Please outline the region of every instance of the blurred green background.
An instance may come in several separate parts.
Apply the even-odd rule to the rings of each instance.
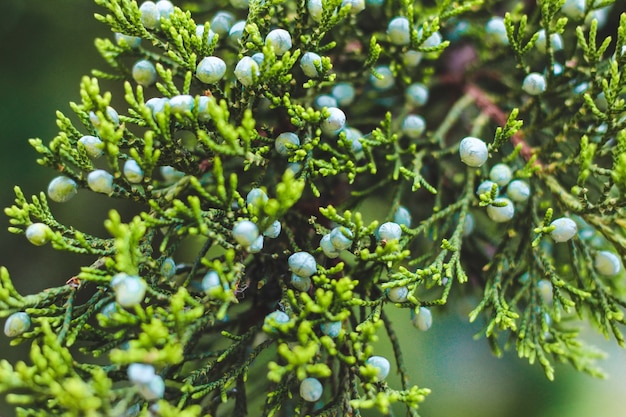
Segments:
[[[596,380],[575,372],[568,365],[558,366],[556,381],[551,383],[546,380],[538,365],[530,366],[510,351],[501,360],[492,356],[484,339],[472,340],[479,326],[468,324],[467,313],[473,306],[462,304],[445,313],[434,312],[434,326],[426,333],[415,331],[404,311],[389,311],[395,322],[407,324],[399,332],[414,383],[434,390],[420,410],[422,416],[507,417],[586,417],[593,414],[608,417],[626,416],[626,351],[599,337],[593,330],[585,331],[588,340],[608,352],[609,358],[601,366],[610,373],[607,380]],[[111,36],[111,32],[92,17],[97,8],[88,0],[2,0],[3,7],[0,16],[0,128],[3,150],[0,154],[0,203],[3,208],[11,205],[14,197],[13,186],[18,183],[28,196],[44,190],[55,172],[35,164],[36,154],[27,142],[29,138],[38,137],[47,142],[56,135],[55,110],[71,114],[68,101],[79,101],[79,81],[94,68],[105,68],[93,45],[94,37]],[[7,233],[8,220],[2,216],[0,235],[0,264],[8,268],[19,291],[26,294],[63,283],[91,260],[56,252],[49,247],[35,248],[24,237]],[[91,231],[100,229],[110,205],[108,201],[81,195],[69,206],[55,204],[51,207],[59,218],[77,227]],[[27,348],[10,346],[3,334],[0,338],[0,357],[14,361],[27,358]],[[15,413],[0,401],[0,416],[9,417]]]

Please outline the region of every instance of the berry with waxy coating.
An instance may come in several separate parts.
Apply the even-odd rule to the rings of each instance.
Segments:
[[[316,108],[320,110],[324,108],[327,108],[336,107],[339,105],[337,100],[334,96],[330,95],[322,94],[324,95],[319,95],[315,100],[314,104]]]
[[[123,273],[119,273],[115,275],[111,281],[111,285],[115,293],[115,297],[118,304],[126,308],[131,308],[141,303],[144,299],[147,285],[145,281],[140,277]]]
[[[6,320],[4,328],[4,332],[6,336],[11,337],[15,337],[19,336],[30,329],[31,323],[30,317],[27,313],[23,312],[17,312],[10,315]]]
[[[327,109],[329,116],[322,121],[321,126],[322,131],[326,134],[331,135],[337,134],[344,126],[346,121],[346,117],[344,112],[338,108],[334,107],[331,107]]]
[[[77,183],[72,179],[66,176],[57,176],[50,182],[48,186],[47,193],[50,199],[56,202],[65,202],[72,198],[73,196],[77,194]]]
[[[497,16],[490,19],[485,26],[485,30],[489,37],[493,39],[497,42],[503,45],[507,45],[509,43],[508,40],[506,29],[503,18],[498,16]]]
[[[152,85],[157,80],[157,74],[156,69],[154,65],[151,61],[143,59],[143,60],[138,61],[133,65],[132,72],[132,76],[135,81],[139,84],[145,87]]]
[[[356,96],[356,91],[352,83],[346,82],[339,82],[334,85],[331,91],[331,95],[337,100],[338,105],[347,106],[353,103]],[[333,106],[337,107],[337,105]]]
[[[540,52],[545,53],[547,48],[546,35],[545,29],[541,29],[538,33],[538,37],[536,41],[535,45]],[[563,49],[563,41],[561,36],[557,33],[552,33],[550,36],[550,43],[552,47],[553,51],[558,51]]]
[[[288,258],[288,262],[290,270],[294,273],[300,276],[305,277],[309,277],[314,274],[317,270],[317,265],[314,257],[310,253],[301,251],[293,254]]]
[[[394,222],[400,225],[403,225],[410,229],[411,225],[412,218],[411,214],[407,208],[403,206],[399,206],[395,213],[394,214]]]
[[[163,261],[161,265],[160,272],[162,277],[166,279],[169,279],[174,277],[176,273],[177,266],[176,263],[173,258],[169,257],[168,257],[163,260]]]
[[[89,187],[92,191],[109,195],[113,193],[113,175],[106,171],[101,169],[97,169],[89,173],[87,177],[87,183]]]
[[[178,114],[182,115],[187,112],[191,112],[195,105],[195,101],[194,97],[190,95],[185,94],[183,95],[176,95],[170,98],[169,101],[170,109],[173,114]]]
[[[167,98],[159,97],[155,97],[146,101],[145,105],[149,108],[153,117],[158,113],[162,113],[164,109],[169,100]]]
[[[377,380],[381,381],[385,379],[388,375],[390,371],[390,365],[389,360],[382,356],[371,356],[366,360],[365,364],[372,366],[377,369]]]
[[[394,222],[385,222],[379,226],[378,231],[378,236],[379,240],[383,240],[387,241],[392,240],[397,240],[401,238],[402,232],[400,225]]]
[[[282,311],[277,310],[270,313],[265,317],[263,327],[263,331],[269,334],[278,334],[278,329],[274,326],[277,324],[284,324],[289,322],[290,318],[286,313]]]
[[[300,67],[305,75],[311,78],[319,77],[318,68],[321,68],[321,57],[317,54],[313,52],[307,52],[302,55],[299,63]]]
[[[248,220],[242,220],[237,222],[234,226],[232,230],[233,236],[238,243],[243,246],[247,248],[254,243],[259,235],[258,227],[252,221]]]
[[[402,123],[401,128],[402,132],[407,136],[412,139],[418,139],[422,135],[426,128],[426,124],[424,119],[420,116],[411,114],[405,117]]]
[[[37,246],[41,246],[49,242],[51,237],[52,232],[50,228],[46,224],[42,223],[33,223],[26,228],[25,234],[27,239],[33,244]]]
[[[291,278],[291,285],[298,290],[303,292],[307,292],[310,288],[312,283],[310,277],[303,277],[298,275],[294,273],[292,273]]]
[[[390,42],[396,45],[408,45],[410,42],[410,24],[409,20],[405,17],[394,17],[389,23],[387,27],[387,35]]]
[[[221,37],[226,36],[228,33],[235,20],[234,15],[229,12],[220,11],[213,17],[210,23],[210,29]]]
[[[229,40],[235,44],[237,44],[242,37],[244,33],[246,22],[245,20],[240,20],[235,23],[230,29],[228,34]]]
[[[323,7],[322,0],[308,0],[307,3],[307,9],[309,13],[309,15],[314,21],[319,22],[321,21],[323,12]]]
[[[291,132],[283,132],[276,138],[275,143],[275,148],[277,152],[281,155],[285,156],[289,155],[291,149],[298,147],[300,144],[300,139],[295,133]]]
[[[159,17],[165,19],[169,19],[171,14],[174,12],[174,5],[168,0],[160,0],[156,2],[156,6],[159,13]]]
[[[429,308],[424,307],[420,307],[416,311],[412,311],[412,317],[411,319],[414,326],[418,329],[424,331],[428,330],[432,325],[432,314]]]
[[[256,61],[250,57],[245,56],[237,64],[235,68],[234,73],[237,79],[241,84],[245,86],[249,86],[253,84],[260,76],[260,72],[259,67]]]
[[[524,79],[522,85],[522,90],[531,95],[539,95],[545,91],[547,87],[545,78],[542,74],[534,72],[527,75]]]
[[[279,220],[275,220],[263,233],[263,235],[267,237],[272,239],[277,238],[280,234],[282,228],[281,224]]]
[[[142,39],[139,37],[127,35],[119,33],[115,33],[114,36],[115,39],[117,44],[120,45],[123,43],[134,49],[139,47]]]
[[[95,136],[87,135],[81,137],[78,141],[84,148],[88,156],[94,159],[99,158],[104,153],[103,148],[103,143],[101,139]]]
[[[326,335],[332,338],[335,338],[339,336],[342,326],[342,325],[341,321],[336,321],[334,322],[327,322],[320,324],[320,330]]]
[[[140,394],[148,401],[154,401],[163,397],[165,390],[165,384],[163,379],[160,375],[156,375],[146,384],[142,384],[138,386]]]
[[[465,137],[460,143],[459,152],[462,162],[471,167],[480,167],[488,160],[488,149],[486,143],[480,139],[475,137]]]
[[[321,397],[323,393],[323,387],[320,381],[315,378],[310,377],[306,378],[301,382],[299,390],[301,396],[303,400],[310,402],[314,402],[318,401]]]
[[[277,56],[281,56],[286,52],[292,47],[292,40],[291,36],[289,32],[283,29],[274,29],[268,33],[265,39],[265,43],[271,43],[271,46],[274,52]]]
[[[487,207],[487,214],[489,218],[495,222],[501,223],[502,222],[506,222],[512,219],[515,213],[515,208],[511,200],[505,197],[499,197],[494,200],[494,203],[503,204],[505,205],[500,206],[492,204]]]
[[[407,299],[409,292],[408,288],[405,286],[396,287],[390,288],[386,291],[387,298],[392,302],[397,303],[401,303],[407,301]]]
[[[128,378],[131,383],[136,384],[146,384],[150,382],[156,375],[154,366],[148,364],[138,363],[131,363],[128,367],[127,372]]]
[[[486,180],[482,182],[481,182],[477,188],[476,191],[476,195],[479,196],[484,193],[488,193],[490,194],[492,190],[494,185],[495,185],[496,189],[496,195],[499,191],[499,186],[494,182],[490,180]]]
[[[427,87],[420,83],[413,83],[406,88],[405,95],[405,99],[408,104],[419,107],[424,105],[427,103],[429,96],[429,91]]]
[[[566,217],[562,217],[552,221],[550,225],[555,227],[550,233],[550,235],[554,241],[559,243],[568,241],[576,235],[577,231],[577,226],[575,222],[571,219]]]
[[[156,29],[160,24],[159,20],[160,16],[159,11],[156,4],[152,1],[144,1],[139,8],[141,21],[144,26],[149,29]]]
[[[332,243],[330,234],[325,234],[320,241],[320,246],[324,254],[329,258],[333,259],[339,257],[340,251]]]
[[[530,186],[525,181],[521,180],[514,180],[509,183],[507,187],[506,194],[512,201],[519,203],[526,201],[530,195]]]
[[[135,159],[128,159],[124,164],[123,169],[123,173],[127,180],[131,183],[142,183],[144,176],[144,172]]]
[[[498,185],[498,186],[503,187],[507,185],[510,181],[512,177],[512,172],[511,168],[507,165],[502,163],[500,163],[493,166],[490,171],[489,175],[490,179]]]
[[[252,188],[248,193],[246,197],[246,204],[259,207],[265,205],[269,199],[269,198],[263,189],[259,188]]]
[[[264,237],[262,234],[257,237],[247,249],[249,253],[256,253],[260,252],[263,248],[264,244]]]
[[[358,14],[360,12],[365,9],[365,0],[343,0],[341,6],[342,7],[349,5],[351,6],[350,11],[351,14],[354,15]]]
[[[343,226],[339,226],[332,229],[330,233],[330,240],[333,246],[339,251],[347,249],[352,245],[353,234],[350,229]]]
[[[594,267],[600,274],[608,276],[614,276],[618,274],[621,270],[621,264],[619,256],[612,252],[608,251],[598,251],[594,258]]]
[[[378,77],[373,74],[370,75],[370,82],[375,89],[381,91],[385,91],[391,89],[395,84],[395,79],[393,74],[391,70],[388,66],[379,66],[374,69],[378,73]]]
[[[221,80],[225,74],[226,70],[226,64],[221,58],[214,56],[209,56],[202,59],[198,64],[196,68],[196,77],[202,82],[206,84],[213,84]]]

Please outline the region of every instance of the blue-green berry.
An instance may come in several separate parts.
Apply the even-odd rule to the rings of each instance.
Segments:
[[[203,291],[207,293],[210,297],[214,297],[214,296],[222,291],[223,287],[219,276],[217,272],[213,270],[209,270],[204,276],[201,282],[200,287]]]
[[[263,233],[263,235],[267,237],[272,239],[277,238],[280,234],[282,228],[281,224],[279,220],[275,220]]]
[[[138,386],[140,394],[148,401],[154,401],[163,398],[165,390],[165,384],[163,379],[160,375],[156,375],[146,384],[142,384]]]
[[[170,279],[174,277],[176,274],[177,267],[176,263],[173,258],[169,257],[168,257],[163,260],[163,261],[161,265],[160,272],[162,277],[166,279]]]
[[[408,228],[412,227],[411,226],[412,217],[411,214],[407,208],[403,206],[399,206],[395,213],[394,212],[394,217],[393,221],[398,224],[406,226]]]
[[[185,174],[181,171],[178,170],[171,166],[161,166],[159,169],[161,175],[165,183],[170,184],[175,182],[183,178]]]
[[[160,16],[159,11],[156,4],[152,1],[144,1],[139,8],[140,14],[140,18],[143,25],[148,29],[155,29],[159,27],[160,23]]]
[[[28,331],[31,325],[31,321],[30,317],[27,313],[23,312],[17,312],[10,315],[7,319],[5,323],[4,330],[5,335],[9,337],[16,337],[21,335],[25,332]]]
[[[495,185],[496,189],[496,195],[499,191],[499,186],[494,182],[490,180],[486,180],[482,182],[481,182],[477,188],[476,191],[476,195],[479,196],[486,193],[490,194],[492,190],[494,185]]]
[[[358,129],[350,127],[345,127],[342,130],[345,134],[346,139],[350,142],[350,146],[351,150],[357,158],[363,157],[363,147],[361,141],[363,135]]]
[[[29,242],[37,246],[42,246],[49,242],[51,237],[52,233],[51,229],[46,224],[42,223],[33,223],[26,228],[25,235]]]
[[[601,274],[607,276],[614,276],[618,274],[621,270],[621,264],[619,256],[612,252],[603,250],[597,252],[594,258],[594,268]]]
[[[262,52],[258,52],[254,54],[250,57],[259,65],[259,67],[263,64],[265,57],[263,53]]]
[[[401,127],[402,133],[412,139],[418,139],[422,135],[426,128],[426,123],[422,116],[416,115],[411,114],[406,116],[403,120]]]
[[[330,233],[330,240],[335,249],[339,251],[347,249],[352,245],[353,241],[353,234],[351,230],[343,226],[339,226],[332,229]]]
[[[157,74],[156,69],[153,63],[148,60],[144,59],[138,61],[133,65],[132,70],[132,76],[135,81],[142,86],[147,87],[155,83],[157,78]]]
[[[332,259],[336,258],[340,256],[340,251],[332,243],[331,239],[330,234],[325,234],[320,241],[320,246],[323,252],[327,257]]]
[[[503,17],[496,16],[491,18],[485,25],[485,30],[489,37],[498,43],[504,45],[508,45],[508,39]]]
[[[165,105],[170,101],[166,98],[160,97],[156,97],[150,99],[146,101],[145,106],[150,110],[153,117],[158,113],[164,112],[163,111],[165,107]]]
[[[507,185],[511,181],[512,177],[512,172],[511,168],[507,165],[502,163],[500,163],[493,166],[490,171],[489,175],[490,179],[498,185],[498,186],[503,187]]]
[[[319,22],[321,21],[323,12],[323,7],[322,0],[308,0],[307,3],[307,9],[309,13],[309,15],[314,21]]]
[[[148,364],[138,363],[131,363],[127,369],[127,373],[128,379],[131,383],[139,385],[140,384],[146,384],[150,382],[156,375],[154,366]]]
[[[409,20],[405,17],[394,17],[389,23],[387,29],[387,35],[390,42],[396,45],[408,45],[411,39],[410,34],[410,24]]]
[[[204,37],[204,31],[205,29],[203,24],[201,24],[196,26],[195,32],[196,36],[197,37],[202,40]],[[207,42],[209,45],[212,44],[214,38],[215,38],[216,34],[213,30],[209,29],[207,36]]]
[[[323,393],[323,385],[318,379],[311,377],[302,380],[299,390],[302,399],[308,402],[314,402],[318,401],[321,397]]]
[[[248,252],[253,253],[258,253],[263,249],[264,243],[264,236],[261,234],[255,239],[251,245],[247,248]]]
[[[288,315],[284,312],[277,310],[270,313],[265,317],[263,327],[263,331],[269,334],[274,334],[278,333],[277,325],[288,323],[290,319]]]
[[[123,173],[127,180],[131,183],[142,183],[144,176],[144,172],[136,160],[132,159],[128,159],[124,164],[123,169]]]
[[[77,194],[77,183],[72,179],[68,177],[64,176],[58,176],[52,179],[48,186],[47,193],[50,199],[56,202],[65,202],[69,200]]]
[[[174,12],[174,5],[168,0],[160,0],[156,2],[156,6],[159,13],[159,17],[163,19],[169,19],[171,14]]]
[[[246,22],[245,20],[242,20],[235,22],[231,28],[230,29],[228,34],[229,40],[235,44],[237,44],[242,37],[245,29]]]
[[[221,37],[227,35],[231,27],[235,20],[234,15],[228,12],[222,11],[217,13],[212,19],[210,23],[210,29]]]
[[[344,126],[346,122],[346,117],[344,112],[338,108],[334,107],[331,107],[327,109],[329,116],[322,120],[321,128],[324,133],[328,135],[334,135],[338,133]]]
[[[386,91],[392,88],[395,84],[395,80],[392,70],[387,66],[379,66],[374,69],[378,75],[370,74],[370,82],[375,89],[381,91]]]
[[[409,294],[409,289],[405,286],[396,287],[390,288],[386,291],[387,298],[392,302],[397,303],[401,303],[406,301]]]
[[[320,324],[320,329],[322,333],[332,338],[334,338],[338,337],[342,328],[342,325],[341,321],[335,321],[333,322],[327,322]]]
[[[265,205],[269,199],[269,198],[264,190],[260,188],[252,188],[248,193],[246,197],[246,204],[259,207]]]
[[[250,57],[245,56],[238,62],[235,68],[234,72],[235,76],[240,83],[245,86],[249,86],[253,85],[256,80],[260,77],[260,72],[259,67],[256,61]]]
[[[352,83],[346,82],[342,82],[335,84],[331,91],[331,95],[336,99],[338,105],[344,106],[348,106],[353,103],[356,96],[356,91]]]
[[[501,204],[505,204],[500,206],[494,205],[493,204],[488,206],[486,211],[489,218],[495,222],[501,223],[502,222],[506,222],[512,219],[515,213],[515,208],[511,200],[505,197],[499,197],[494,200],[494,203]]]
[[[103,149],[104,145],[101,139],[95,136],[86,135],[81,137],[78,141],[84,148],[88,156],[94,159],[99,158],[104,153]]]
[[[405,100],[409,105],[417,107],[425,105],[427,103],[429,96],[429,91],[427,87],[420,83],[413,83],[406,88],[405,95]]]
[[[119,126],[120,122],[119,115],[115,109],[110,106],[106,106],[105,113],[106,117],[115,127]],[[94,111],[90,111],[89,116],[90,121],[96,130],[99,130],[102,125],[102,121],[101,121],[99,116]]]
[[[558,243],[565,242],[569,240],[575,236],[577,232],[577,226],[575,222],[571,219],[566,217],[562,217],[555,220],[551,222],[550,226],[553,226],[554,228],[550,234],[553,240]]]
[[[465,219],[465,221],[463,227],[463,236],[466,237],[470,235],[473,231],[475,226],[475,222],[474,217],[471,213],[467,213]]]
[[[438,31],[434,31],[429,37],[424,40],[421,46],[425,48],[433,48],[439,46],[442,42],[443,40],[441,35]],[[422,37],[422,28],[418,29],[418,38]]]
[[[292,273],[291,278],[291,285],[298,290],[303,292],[307,292],[310,288],[312,283],[310,277],[303,277],[298,275],[294,273]]]
[[[545,29],[541,29],[538,33],[538,37],[535,43],[535,45],[540,52],[545,53],[547,49],[546,34]],[[553,51],[558,51],[563,49],[563,41],[561,36],[557,33],[552,33],[550,36],[550,43],[552,47]]]
[[[317,270],[317,265],[314,257],[310,253],[301,251],[293,254],[288,258],[288,264],[291,271],[296,274],[302,277],[309,277],[314,274]]]
[[[507,197],[513,201],[518,203],[522,203],[528,199],[530,195],[530,187],[525,181],[521,180],[513,180],[508,184],[506,192]]]
[[[536,284],[539,295],[545,304],[550,305],[553,303],[553,286],[550,280],[546,279],[541,279]]]
[[[113,175],[106,171],[101,169],[97,169],[90,172],[87,177],[87,183],[89,187],[92,191],[109,195],[113,193],[114,186],[113,181],[114,178]]]
[[[295,133],[291,132],[283,132],[276,138],[275,143],[275,149],[279,154],[284,156],[288,156],[292,150],[300,146],[300,139]]]
[[[320,110],[324,108],[327,108],[336,107],[339,105],[337,99],[331,95],[329,95],[323,94],[316,97],[314,104],[316,108]]]
[[[124,44],[129,46],[129,47],[134,49],[139,47],[142,39],[139,37],[121,34],[122,33],[115,33],[114,36],[115,40],[118,45],[122,45]]]
[[[350,5],[350,14],[355,15],[365,9],[365,0],[343,0],[341,6],[342,7],[347,6],[345,5]]]
[[[423,57],[423,53],[413,50],[408,50],[402,55],[403,59],[402,61],[405,66],[410,68],[414,68],[418,66],[420,63]]]
[[[195,105],[195,100],[193,96],[189,95],[177,95],[170,98],[169,101],[170,109],[173,114],[178,114],[182,115],[186,113],[192,111]]]
[[[384,380],[388,375],[390,371],[390,364],[388,360],[384,357],[380,356],[370,356],[365,362],[366,365],[373,366],[377,371],[376,377],[378,381]]]
[[[226,70],[226,64],[221,58],[214,56],[209,56],[202,59],[198,64],[196,68],[196,77],[202,82],[206,84],[212,84],[216,83],[222,79],[225,74]]]
[[[203,95],[198,98],[198,106],[197,110],[198,120],[204,122],[211,120],[209,109],[209,103],[212,99],[208,97]]]
[[[545,91],[547,87],[545,78],[542,74],[534,72],[527,75],[524,79],[522,85],[522,90],[531,95],[539,95]]]
[[[302,55],[299,63],[300,67],[305,75],[311,78],[315,78],[319,76],[318,68],[322,69],[321,68],[321,57],[317,54],[313,52],[307,52]]]
[[[432,325],[432,313],[428,308],[424,307],[420,307],[414,311],[411,311],[412,315],[411,319],[414,326],[418,329],[424,331],[428,330]]]
[[[385,222],[379,226],[377,233],[379,240],[383,240],[387,241],[392,240],[396,240],[400,239],[402,232],[400,225],[394,222]]]
[[[147,285],[145,281],[140,277],[123,273],[119,273],[115,275],[111,281],[111,285],[115,293],[115,297],[118,304],[126,308],[131,308],[141,303],[144,299]]]
[[[480,167],[488,160],[488,149],[486,143],[480,139],[475,137],[466,137],[460,141],[459,152],[462,162],[471,167]]]
[[[292,48],[292,39],[290,34],[287,30],[281,29],[274,29],[268,33],[265,39],[265,43],[271,43],[271,46],[274,52],[277,56],[280,56]]]
[[[233,236],[238,243],[244,247],[247,248],[254,243],[254,241],[258,238],[259,234],[258,228],[255,223],[249,220],[241,220],[234,224],[232,231]]]

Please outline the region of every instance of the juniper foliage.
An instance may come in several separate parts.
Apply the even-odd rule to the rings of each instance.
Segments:
[[[625,226],[626,186],[626,14],[605,27],[607,13],[619,13],[612,0],[515,2],[488,0],[440,1],[244,0],[137,4],[129,0],[96,0],[102,11],[95,18],[112,29],[111,37],[95,41],[107,65],[80,81],[80,103],[71,103],[72,116],[57,112],[58,135],[49,141],[31,139],[41,163],[59,172],[46,193],[28,197],[17,186],[15,204],[6,209],[12,233],[23,234],[33,243],[84,255],[86,265],[65,283],[33,295],[18,294],[5,267],[0,270],[0,316],[7,318],[5,333],[30,349],[29,363],[0,361],[0,389],[21,416],[359,415],[362,409],[376,409],[386,416],[399,404],[407,415],[416,416],[430,389],[412,385],[388,309],[405,309],[417,328],[427,331],[452,296],[479,295],[469,320],[484,322],[482,333],[496,354],[510,347],[554,377],[553,362],[568,362],[578,369],[600,377],[594,361],[601,354],[578,339],[580,321],[588,321],[623,346]],[[93,236],[55,219],[55,204],[70,204],[74,193],[98,192],[133,202],[137,214],[126,223],[115,209],[104,222],[109,236]],[[382,336],[392,344],[391,372],[400,374],[399,387],[386,383],[374,343]],[[488,161],[466,165],[459,144],[464,137],[477,137],[487,145]],[[322,393],[300,393],[300,383],[309,377],[322,381]],[[406,17],[406,34],[387,33],[387,26],[394,17]],[[538,72],[546,87],[530,94],[523,80]],[[291,41],[266,36],[276,28],[287,30]],[[510,178],[493,174],[498,163],[510,167]],[[370,213],[374,201],[384,201],[385,212]],[[124,106],[111,107],[112,97],[123,97]],[[103,81],[116,87],[103,92]]]

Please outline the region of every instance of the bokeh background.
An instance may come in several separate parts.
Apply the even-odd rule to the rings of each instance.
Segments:
[[[468,324],[469,302],[464,302],[445,313],[434,312],[434,326],[426,333],[415,330],[407,317],[390,312],[395,322],[402,326],[399,331],[414,383],[432,388],[433,392],[420,409],[423,417],[455,416],[474,417],[587,417],[591,415],[607,417],[623,417],[626,413],[626,352],[588,328],[584,332],[588,341],[602,348],[609,356],[601,365],[610,374],[607,380],[599,380],[577,373],[565,364],[557,366],[556,382],[548,382],[538,365],[531,366],[511,352],[499,359],[492,356],[484,339],[472,339],[480,326]],[[27,141],[37,136],[47,142],[56,135],[55,110],[71,114],[68,102],[79,101],[79,81],[94,68],[106,68],[93,45],[93,38],[111,36],[111,32],[92,17],[99,9],[88,0],[1,0],[0,31],[0,207],[9,207],[14,200],[13,186],[18,183],[28,196],[44,190],[55,172],[36,164],[36,154]],[[0,264],[8,268],[19,291],[27,294],[64,282],[89,260],[55,251],[47,246],[35,249],[23,236],[9,234],[7,217],[0,215]],[[79,196],[70,207],[52,203],[55,215],[79,228],[97,232],[111,205],[107,201]],[[10,347],[6,336],[0,335],[0,358],[12,361],[27,360],[27,348]],[[0,417],[11,417],[15,413],[2,401],[0,407]]]

